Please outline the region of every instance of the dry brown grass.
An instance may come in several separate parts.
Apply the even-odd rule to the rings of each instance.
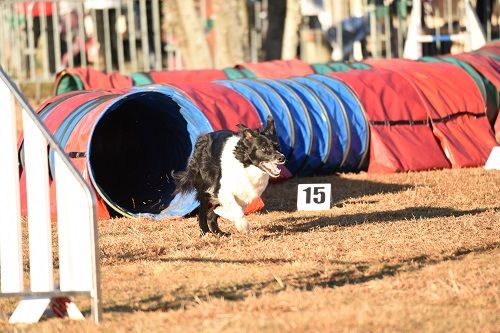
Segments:
[[[0,300],[0,331],[37,332],[290,332],[344,331],[459,332],[467,331],[494,332],[500,329],[500,292],[500,172],[486,172],[482,168],[373,176],[362,174],[294,179],[284,184],[270,186],[264,196],[268,211],[250,217],[252,232],[248,235],[239,234],[224,220],[220,228],[236,233],[230,238],[199,237],[195,219],[133,220],[121,218],[100,222],[100,237],[104,322],[96,327],[88,320],[79,322],[51,318],[32,326],[9,326],[6,321],[14,306],[14,300]],[[324,212],[295,212],[296,184],[306,182],[328,182],[332,184],[332,209]],[[88,312],[88,301],[78,299],[78,304]]]

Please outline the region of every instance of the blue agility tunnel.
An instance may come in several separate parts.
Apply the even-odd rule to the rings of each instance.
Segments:
[[[305,176],[315,174],[329,174],[337,171],[348,172],[354,172],[359,171],[366,167],[369,142],[369,125],[364,113],[363,107],[352,90],[341,81],[331,77],[316,74],[311,76],[277,80],[265,79],[241,79],[229,81],[218,81],[218,83],[231,88],[243,95],[253,104],[259,114],[266,114],[270,112],[276,120],[277,132],[283,147],[288,160],[287,166],[294,175]]]
[[[312,122],[313,134],[313,145],[315,154],[309,156],[308,163],[308,168],[302,171],[301,175],[309,175],[317,172],[327,164],[329,163],[329,154],[331,146],[332,136],[332,132],[330,124],[328,120],[327,114],[321,102],[314,93],[305,86],[295,81],[289,79],[279,80],[288,86],[300,97],[306,108]]]
[[[325,75],[314,74],[306,77],[318,81],[331,90],[332,94],[337,95],[343,106],[347,115],[350,137],[350,143],[347,158],[343,164],[339,171],[347,172],[365,170],[368,162],[367,158],[369,150],[369,124],[364,111],[363,106],[354,92],[345,84],[339,80]]]
[[[317,148],[314,144],[314,138],[313,127],[307,107],[298,95],[287,85],[277,80],[262,80],[258,82],[263,82],[281,96],[285,102],[291,113],[295,131],[295,146],[293,150],[293,153],[287,165],[290,171],[294,174],[301,175],[310,171],[315,166],[311,165],[312,157],[317,155]]]
[[[295,134],[290,111],[283,100],[274,91],[265,93],[262,93],[265,87],[251,85],[251,80],[235,80],[233,81],[217,81],[217,83],[226,87],[230,88],[244,96],[250,103],[252,103],[261,118],[263,124],[265,124],[266,119],[269,114],[274,118],[274,121],[279,138],[282,153],[286,156],[287,160],[291,160],[291,156],[295,142]]]
[[[327,161],[320,170],[320,173],[331,173],[339,169],[343,169],[348,158],[351,143],[350,136],[350,127],[346,111],[337,95],[321,82],[305,77],[299,77],[291,79],[305,85],[318,99],[322,106],[321,111],[326,111],[327,122],[328,126],[331,131],[331,144]]]

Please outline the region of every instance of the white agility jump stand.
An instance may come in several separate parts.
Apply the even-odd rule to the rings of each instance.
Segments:
[[[100,292],[100,276],[98,250],[98,241],[95,196],[87,184],[75,168],[16,86],[0,66],[0,101],[2,105],[0,112],[0,282],[0,297],[18,297],[22,298],[9,320],[10,323],[37,323],[52,301],[64,307],[63,312],[73,319],[82,319],[83,316],[75,304],[66,298],[83,294],[91,298],[91,311],[94,322],[98,323],[101,319]],[[22,227],[20,209],[19,167],[17,151],[16,115],[14,97],[22,109],[28,217],[29,266],[30,288],[25,289],[22,250]],[[53,268],[47,145],[54,152],[57,205],[57,221],[59,256],[59,287],[55,286]]]
[[[469,0],[464,0],[465,4],[466,24],[466,32],[457,34],[445,35],[424,35],[423,32],[421,22],[422,13],[421,0],[412,0],[412,10],[407,34],[407,38],[404,47],[403,58],[416,60],[422,57],[422,43],[428,43],[440,41],[461,41],[465,43],[467,51],[479,49],[481,47],[486,43],[485,35],[482,29],[478,18]]]

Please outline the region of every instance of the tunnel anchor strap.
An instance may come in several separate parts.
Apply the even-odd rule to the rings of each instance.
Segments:
[[[68,156],[71,158],[85,158],[86,156],[86,152],[68,152]]]

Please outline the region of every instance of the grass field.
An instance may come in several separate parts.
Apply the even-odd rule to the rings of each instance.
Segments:
[[[294,179],[286,183],[270,186],[265,193],[266,211],[249,217],[252,229],[249,235],[239,234],[230,224],[223,221],[220,228],[234,233],[231,237],[200,236],[195,218],[184,219],[144,220],[116,219],[100,222],[100,242],[104,319],[100,326],[93,325],[90,320],[77,322],[52,318],[35,325],[11,326],[6,322],[16,300],[0,299],[0,332],[334,332],[499,332],[500,325],[500,172],[487,172],[478,168],[388,175],[349,174],[337,176]],[[321,212],[296,212],[295,207],[297,183],[328,182],[332,184],[332,209]],[[89,314],[88,300],[76,298],[78,305]]]

